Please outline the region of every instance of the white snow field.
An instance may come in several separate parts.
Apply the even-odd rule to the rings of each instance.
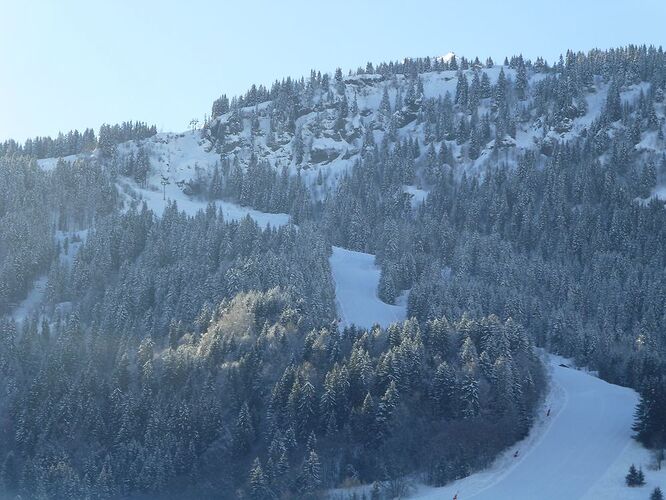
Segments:
[[[204,172],[212,170],[219,161],[219,154],[208,151],[209,142],[200,138],[200,131],[189,131],[178,134],[161,133],[147,140],[145,144],[150,153],[151,171],[145,188],[139,186],[132,179],[123,178],[120,187],[129,200],[145,201],[149,209],[153,210],[157,216],[161,216],[168,201],[175,201],[179,210],[184,211],[189,215],[194,215],[200,210],[205,210],[210,202],[183,193],[183,184],[194,179],[199,171]],[[216,200],[214,204],[218,210],[222,210],[225,219],[238,221],[249,215],[253,219],[261,226],[270,225],[274,227],[289,224],[289,215],[266,213],[226,201]],[[127,154],[137,148],[133,140],[118,146],[121,153]],[[161,183],[163,178],[167,178],[169,183],[163,187]],[[124,185],[129,190],[123,190]]]
[[[179,210],[193,216],[200,210],[205,210],[210,202],[187,194],[183,190],[186,183],[195,179],[198,174],[209,172],[219,163],[220,155],[210,150],[211,146],[210,142],[202,138],[199,130],[176,133],[160,133],[141,142],[148,151],[151,168],[145,187],[140,186],[132,179],[121,176],[117,184],[120,191],[127,202],[144,202],[158,217],[162,215],[167,203],[175,201]],[[288,224],[290,219],[289,214],[277,213],[266,213],[223,200],[217,200],[212,203],[221,211],[227,221],[238,221],[248,216],[255,220],[262,227],[268,226],[277,227]],[[128,141],[118,145],[118,152],[121,157],[137,151],[137,141]],[[58,157],[37,160],[38,165],[45,170],[52,170],[58,162]],[[97,157],[96,152],[63,157],[64,162],[72,162],[81,157]],[[165,187],[160,183],[164,179],[168,179],[168,183]]]
[[[165,194],[160,190],[154,190],[154,184],[160,181],[153,179],[153,189],[140,188],[137,184],[127,178],[124,182],[132,188],[132,196],[128,196],[128,200],[132,198],[141,202],[145,201],[148,208],[152,210],[158,217],[162,215],[168,202],[176,201],[178,211],[183,211],[193,217],[199,210],[205,210],[210,202],[192,197],[185,194],[174,184],[166,185]],[[230,202],[221,200],[212,201],[217,210],[222,210],[225,221],[238,221],[248,216],[255,220],[262,227],[268,226],[277,227],[288,224],[290,218],[288,214],[262,212]]]
[[[380,271],[374,262],[374,255],[349,250],[338,247],[332,247],[333,251],[330,260],[333,278],[335,282],[336,304],[341,322],[340,326],[349,326],[354,324],[360,327],[369,328],[376,324],[385,327],[394,322],[405,320],[406,310],[405,296],[401,296],[397,301],[399,305],[386,304],[377,297],[377,286],[379,282]]]

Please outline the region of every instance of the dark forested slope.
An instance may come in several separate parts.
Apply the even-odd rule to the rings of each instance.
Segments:
[[[515,56],[502,63],[455,57],[412,59],[326,74],[314,71],[307,78],[276,81],[271,87],[253,86],[244,96],[218,98],[202,130],[187,135],[155,134],[154,127],[130,122],[100,130],[2,145],[0,161],[0,313],[8,313],[0,322],[0,486],[9,493],[38,498],[112,498],[136,495],[274,498],[316,496],[327,487],[376,481],[395,489],[406,476],[439,485],[487,465],[498,452],[526,434],[546,384],[533,348],[535,344],[576,359],[609,380],[641,391],[635,431],[642,442],[658,448],[666,446],[665,227],[665,118],[666,56],[660,48],[631,46],[607,51],[570,52],[554,63]],[[386,328],[338,330],[329,257],[332,245],[374,254],[382,272],[377,295],[389,304],[406,292],[408,321]],[[15,322],[10,316],[40,276],[47,284],[34,314]],[[260,226],[249,207],[268,213],[288,212],[292,223]],[[179,200],[189,211],[166,198],[175,183]],[[229,207],[242,208],[249,217],[227,217]],[[186,142],[194,161],[183,160]]]

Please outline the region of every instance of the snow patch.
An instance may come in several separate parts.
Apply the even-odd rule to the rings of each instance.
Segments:
[[[11,313],[12,318],[17,322],[21,322],[28,318],[30,318],[34,313],[39,312],[45,293],[48,280],[46,276],[41,276],[36,279],[31,289],[26,297]]]
[[[37,163],[38,167],[45,171],[50,171],[55,169],[57,165],[59,160],[63,160],[64,162],[71,163],[78,159],[88,157],[94,157],[94,153],[81,153],[79,154],[70,155],[58,158],[58,157],[39,159],[38,158]]]
[[[380,272],[374,261],[374,255],[349,250],[334,246],[330,261],[333,278],[335,282],[336,304],[342,327],[354,325],[364,328],[369,328],[376,324],[386,327],[395,322],[403,321],[406,317],[406,301],[404,296],[395,301],[400,305],[392,305],[382,302],[377,296],[377,287],[379,282]]]
[[[223,212],[225,219],[237,221],[249,216],[261,226],[270,225],[276,227],[289,224],[290,215],[279,213],[265,213],[227,201],[218,200],[211,202],[186,194],[187,184],[195,180],[198,174],[208,174],[217,164],[220,156],[211,150],[211,146],[207,139],[202,139],[199,131],[191,131],[178,134],[168,133],[158,134],[142,143],[149,153],[151,170],[145,186],[140,186],[132,179],[125,177],[118,181],[119,188],[129,202],[145,202],[148,208],[160,217],[169,202],[175,201],[179,210],[191,216],[207,208],[210,203]],[[136,150],[138,146],[133,140],[122,145],[121,153],[128,154]],[[162,186],[162,180],[168,183]]]
[[[446,63],[450,62],[455,56],[455,53],[450,51],[444,55],[440,56],[437,56],[436,59]]]
[[[420,205],[424,202],[428,195],[428,191],[424,190],[412,185],[404,185],[403,188],[404,192],[411,195],[411,199],[412,207],[415,208]]]

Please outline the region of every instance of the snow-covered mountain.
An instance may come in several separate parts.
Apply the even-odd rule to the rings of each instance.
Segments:
[[[5,146],[2,215],[12,256],[2,246],[2,275],[22,278],[9,292],[0,285],[0,302],[25,329],[18,337],[12,322],[0,323],[7,337],[20,339],[5,357],[13,368],[7,394],[51,372],[39,368],[62,359],[69,372],[53,381],[59,389],[44,395],[60,417],[46,429],[70,462],[58,466],[76,491],[161,492],[171,474],[188,479],[184,487],[200,493],[216,489],[257,497],[313,495],[324,487],[340,498],[381,488],[385,497],[413,494],[431,498],[638,498],[642,489],[626,490],[623,477],[630,463],[643,467],[649,487],[663,483],[662,473],[650,470],[652,457],[632,439],[635,403],[641,400],[635,430],[641,442],[659,447],[663,396],[665,249],[666,144],[664,140],[666,60],[661,50],[631,47],[618,52],[570,54],[553,65],[516,57],[499,64],[447,55],[371,66],[343,75],[342,70],[251,88],[244,96],[217,99],[203,127],[180,133],[158,133],[143,124],[124,124],[60,148],[67,156],[36,160],[14,156],[15,145]],[[19,389],[10,423],[26,476],[51,485],[52,459],[30,457],[32,423],[49,419]],[[66,389],[74,383],[90,414],[78,425],[94,453],[77,452],[68,433],[52,430],[77,414]],[[566,356],[535,356],[534,343]],[[560,364],[587,366],[608,382]],[[98,376],[100,397],[82,382]],[[86,365],[76,366],[69,351],[74,344]],[[49,327],[69,343],[50,343]],[[117,343],[102,346],[98,330]],[[548,385],[540,358],[552,376]],[[34,142],[22,152],[34,156]]]
[[[464,60],[459,64],[453,52],[427,60],[407,60],[401,73],[392,68],[347,75],[313,73],[309,79],[277,81],[271,90],[254,87],[244,96],[230,104],[225,95],[213,107],[213,116],[200,129],[179,133],[161,133],[147,139],[118,144],[116,161],[120,162],[145,147],[150,158],[150,175],[140,187],[129,179],[119,181],[128,195],[143,198],[159,212],[159,194],[181,202],[180,208],[192,213],[208,204],[204,197],[192,194],[192,185],[211,182],[215,167],[223,169],[226,183],[235,164],[246,171],[251,161],[266,164],[278,175],[286,168],[291,176],[298,174],[315,199],[323,200],[372,144],[389,146],[409,141],[416,143],[415,174],[406,176],[404,190],[418,206],[439,176],[452,169],[454,176],[482,174],[486,168],[501,164],[515,166],[520,156],[531,150],[545,158],[551,156],[557,144],[572,143],[593,133],[612,137],[633,125],[623,122],[600,125],[600,119],[608,101],[612,83],[605,75],[585,75],[578,84],[583,86],[565,97],[549,95],[554,91],[565,91],[566,66],[548,67],[514,58],[503,66]],[[613,86],[620,98],[620,105],[641,108],[647,99],[654,103],[650,129],[638,132],[634,147],[642,163],[658,163],[665,146],[662,129],[665,113],[662,91],[637,78],[634,83]],[[662,174],[659,170],[655,184],[641,194],[643,198],[662,193]],[[498,100],[506,101],[502,129],[498,129]],[[54,168],[57,158],[39,160],[41,168]],[[71,155],[62,159],[72,161],[83,155]],[[500,88],[512,98],[497,96]],[[288,211],[262,206],[263,211]],[[516,98],[516,93],[524,92],[523,98]],[[229,215],[245,215],[243,211]]]
[[[411,141],[418,144],[414,175],[405,180],[404,189],[418,206],[441,173],[452,169],[455,176],[481,174],[486,168],[501,164],[515,166],[519,157],[530,150],[546,159],[558,144],[576,141],[600,130],[599,120],[608,100],[611,82],[601,75],[594,75],[569,104],[558,109],[558,103],[544,102],[545,95],[560,84],[560,73],[555,69],[524,68],[521,61],[510,65],[489,67],[473,64],[464,70],[428,68],[408,74],[355,74],[335,79],[334,75],[314,76],[309,80],[288,80],[276,84],[275,99],[263,100],[256,91],[255,104],[235,107],[208,121],[203,129],[179,134],[160,134],[142,141],[132,141],[117,146],[121,158],[141,145],[150,152],[151,176],[147,181],[144,199],[156,201],[162,178],[168,178],[167,198],[181,199],[182,208],[191,212],[206,205],[191,194],[190,185],[194,182],[210,182],[215,166],[226,166],[227,178],[234,164],[246,170],[252,161],[270,166],[278,176],[286,167],[290,175],[298,174],[316,199],[323,199],[362,157],[370,139],[377,146]],[[507,89],[515,89],[520,72],[526,80],[525,100],[512,100],[507,116],[506,130],[497,131],[497,83],[500,75]],[[642,163],[658,163],[665,142],[658,126],[640,133],[634,147]],[[622,106],[640,107],[654,91],[648,82],[639,82],[618,87]],[[654,101],[655,124],[664,123],[664,104],[657,91]],[[611,137],[629,126],[619,122],[608,126],[603,133]],[[450,53],[439,60],[444,68],[455,64],[455,55]],[[660,185],[654,184],[642,197],[661,193]],[[460,104],[462,100],[475,101],[474,111],[470,106]],[[55,160],[40,160],[42,166],[52,165]],[[662,183],[660,170],[657,180]],[[126,186],[136,189],[129,181]]]

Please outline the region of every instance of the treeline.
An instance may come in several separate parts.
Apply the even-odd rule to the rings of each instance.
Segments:
[[[614,49],[584,52],[568,51],[555,62],[550,64],[539,56],[534,62],[519,55],[504,59],[503,66],[518,70],[517,89],[520,94],[527,91],[527,75],[538,73],[550,74],[556,77],[563,76],[561,83],[571,86],[569,94],[559,94],[563,98],[574,102],[580,88],[576,85],[581,78],[590,81],[595,74],[601,76],[608,81],[619,77],[624,81],[635,83],[642,81],[661,82],[664,77],[664,52],[661,47],[631,45]],[[309,96],[317,88],[328,90],[330,83],[340,84],[345,79],[341,69],[337,68],[332,82],[329,74],[314,70],[310,72],[309,78],[276,80],[269,89],[262,85],[252,85],[245,94],[230,98],[225,94],[215,100],[212,107],[211,117],[212,121],[224,114],[271,101],[275,104],[292,101],[296,96]],[[480,70],[493,67],[496,63],[489,57],[482,62],[478,57],[471,59],[463,57],[458,60],[454,54],[448,61],[437,57],[413,58],[376,64],[370,62],[354,71],[350,70],[347,78],[362,75],[376,75],[382,78],[389,78],[399,74],[415,79],[419,74],[451,70],[456,71]],[[574,81],[569,81],[569,76],[574,76]]]
[[[100,128],[98,136],[96,136],[94,130],[89,128],[81,132],[73,130],[65,134],[60,132],[55,138],[49,136],[30,138],[21,144],[13,140],[8,140],[0,144],[0,156],[11,155],[24,155],[34,157],[38,159],[47,158],[58,158],[92,151],[99,147],[104,152],[108,152],[114,145],[131,140],[139,140],[151,137],[157,133],[156,125],[150,126],[143,122],[129,121],[113,125],[103,124]]]
[[[290,293],[274,290],[241,294],[213,308],[203,308],[194,327],[166,344],[152,337],[129,337],[119,344],[116,333],[96,326],[89,335],[76,315],[55,323],[27,321],[19,334],[11,321],[1,322],[0,367],[3,371],[1,413],[4,429],[1,434],[0,481],[5,491],[33,498],[117,498],[143,493],[169,497],[313,498],[323,489],[345,484],[402,478],[416,472],[432,484],[442,484],[488,464],[496,452],[527,433],[545,378],[526,331],[516,323],[491,317],[477,321],[464,317],[452,324],[443,318],[427,322],[422,329],[414,319],[385,330],[347,330],[341,334],[328,328],[308,329],[309,319]]]
[[[475,69],[492,68],[495,64],[492,58],[486,58],[482,63],[478,56],[472,59],[461,57],[459,61],[453,54],[448,60],[442,57],[406,58],[401,61],[393,61],[386,63],[375,64],[368,62],[365,67],[358,67],[355,71],[349,70],[347,77],[343,76],[342,68],[336,68],[334,75],[334,82],[340,82],[346,78],[351,80],[354,76],[365,75],[378,75],[385,78],[397,75],[405,75],[414,76],[418,74],[428,72],[452,71]],[[269,89],[262,85],[253,85],[242,95],[230,98],[225,93],[213,102],[211,116],[212,120],[232,110],[238,110],[245,107],[252,107],[265,102],[279,99],[284,91],[295,85],[303,87],[307,86],[312,87],[318,86],[327,87],[331,80],[330,74],[315,70],[311,70],[308,80],[302,78],[298,80],[287,78],[280,81],[276,80]],[[537,58],[536,62],[526,61],[527,66],[535,71],[541,72],[556,71],[561,67],[562,62],[552,68],[541,58]],[[510,59],[506,58],[503,65],[515,68],[521,64],[522,56],[515,56]]]
[[[193,195],[201,196],[211,201],[222,199],[235,202],[243,206],[249,206],[263,212],[272,213],[286,213],[291,215],[294,224],[313,219],[314,204],[312,194],[299,175],[290,175],[288,168],[285,164],[279,172],[267,162],[253,155],[244,169],[237,157],[222,157],[220,166],[216,165],[213,169],[207,172],[198,172],[196,177],[189,185]]]

